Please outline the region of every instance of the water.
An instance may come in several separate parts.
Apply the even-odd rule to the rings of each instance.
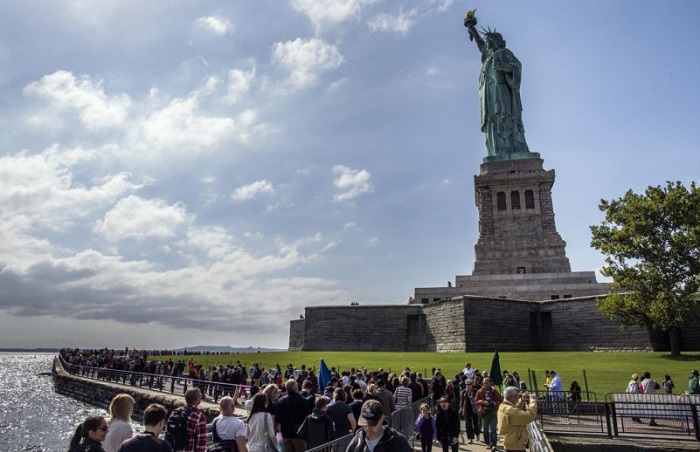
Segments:
[[[55,354],[18,354],[0,353],[0,452],[28,451],[32,452],[45,451],[65,452],[76,426],[91,414],[107,415],[106,411],[53,392],[52,376],[38,376],[42,372],[50,372]]]

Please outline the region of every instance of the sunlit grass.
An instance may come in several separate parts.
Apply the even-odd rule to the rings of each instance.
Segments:
[[[602,400],[607,392],[624,392],[632,373],[641,374],[648,369],[656,381],[662,382],[664,374],[669,374],[676,384],[675,393],[685,392],[688,377],[692,369],[700,367],[700,352],[687,352],[679,359],[673,359],[666,352],[499,352],[501,370],[517,371],[530,388],[531,381],[527,378],[529,368],[536,372],[537,382],[541,387],[544,377],[544,370],[554,370],[562,377],[565,390],[574,379],[585,389],[584,368],[589,391],[596,392],[598,400]],[[329,368],[334,367],[341,371],[353,368],[366,367],[371,370],[382,369],[398,373],[406,367],[429,376],[434,368],[440,368],[449,380],[462,370],[467,362],[471,362],[474,368],[489,371],[494,353],[417,353],[395,352],[276,352],[226,355],[194,355],[195,363],[207,366],[222,364],[235,364],[239,361],[247,368],[255,362],[266,368],[279,364],[283,370],[289,363],[299,368],[303,363],[309,368],[317,369],[322,357]],[[190,359],[180,356],[173,359]]]

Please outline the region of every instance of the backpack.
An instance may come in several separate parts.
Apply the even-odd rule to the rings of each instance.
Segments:
[[[172,446],[173,450],[182,450],[186,448],[188,440],[187,426],[189,417],[191,411],[181,407],[174,410],[169,417],[166,425],[165,438],[168,443]]]
[[[217,429],[217,425],[220,418],[216,418],[212,424],[212,431],[213,443],[207,445],[206,452],[238,452],[238,446],[235,440],[222,440],[218,434]]]

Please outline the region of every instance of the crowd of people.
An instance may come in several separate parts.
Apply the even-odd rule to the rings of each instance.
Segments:
[[[212,451],[263,452],[301,452],[349,434],[356,434],[347,452],[356,452],[368,445],[373,452],[394,452],[408,450],[405,436],[386,425],[390,413],[417,402],[423,403],[414,427],[423,452],[431,452],[434,440],[440,443],[444,452],[457,452],[463,425],[469,444],[481,440],[490,450],[495,450],[500,441],[509,450],[524,450],[523,438],[527,440],[526,426],[537,414],[536,391],[528,393],[527,386],[518,373],[505,371],[497,379],[468,365],[451,379],[446,379],[441,369],[434,369],[429,379],[407,368],[398,374],[382,370],[370,371],[364,368],[338,372],[333,369],[325,386],[319,388],[319,380],[313,369],[292,366],[264,369],[255,364],[246,369],[243,364],[214,366],[204,370],[191,358],[187,361],[155,361],[156,370],[176,376],[194,374],[211,382],[235,380],[244,385],[246,418],[242,420],[233,413],[241,391],[219,399],[220,415],[212,425],[214,441]],[[185,393],[185,405],[165,416],[163,406],[151,405],[146,410],[149,416],[144,415],[145,433],[134,436],[129,423],[135,401],[126,394],[117,395],[110,406],[110,419],[91,415],[76,431],[69,451],[108,452],[169,451],[204,452],[207,448],[207,422],[199,406],[205,396],[204,387],[194,386]],[[112,350],[74,350],[61,350],[65,362],[78,365],[130,369],[153,365],[145,351],[132,350],[116,353]],[[567,399],[574,403],[581,401],[581,388],[575,380],[565,392],[561,378],[553,369],[544,374],[545,400]],[[634,374],[627,391],[652,393],[662,387],[645,372],[641,381]],[[688,393],[700,393],[697,371],[693,371],[688,382]],[[675,385],[667,374],[663,382],[664,391],[672,392]]]

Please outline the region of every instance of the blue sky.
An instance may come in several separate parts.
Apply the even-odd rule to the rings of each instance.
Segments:
[[[604,258],[589,246],[589,226],[602,220],[597,202],[668,181],[697,182],[700,165],[700,59],[698,55],[700,3],[693,1],[532,1],[253,0],[232,2],[204,1],[2,2],[0,8],[0,342],[3,346],[176,347],[201,344],[287,347],[288,321],[299,316],[305,306],[407,302],[415,287],[446,285],[455,275],[471,274],[478,219],[472,181],[487,150],[478,125],[479,53],[461,24],[465,10],[476,7],[479,24],[498,29],[523,65],[523,116],[529,148],[541,154],[546,168],[557,170],[553,196],[558,230],[566,242],[573,271],[600,268]]]

